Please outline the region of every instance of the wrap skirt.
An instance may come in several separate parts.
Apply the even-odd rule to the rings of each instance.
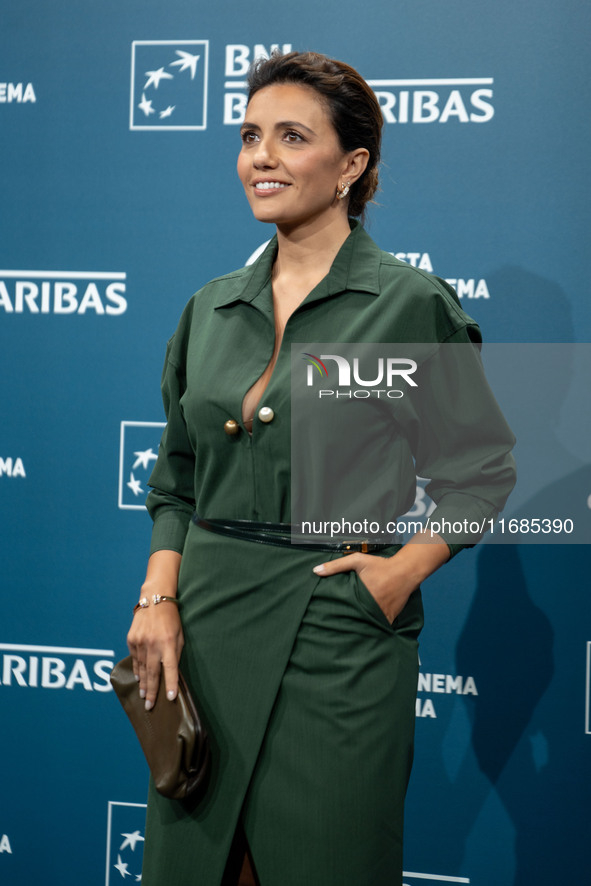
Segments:
[[[341,555],[261,544],[217,535],[191,524],[183,554],[178,590],[185,641],[180,665],[201,709],[211,739],[212,769],[207,791],[195,799],[174,802],[159,795],[150,783],[142,881],[143,886],[220,886],[236,827],[243,826],[261,886],[398,886],[402,881],[403,806],[412,760],[418,666],[417,643],[423,619],[420,591],[416,590],[392,626],[355,571],[322,578],[314,575],[312,566]],[[389,557],[398,549],[394,546],[382,553]]]

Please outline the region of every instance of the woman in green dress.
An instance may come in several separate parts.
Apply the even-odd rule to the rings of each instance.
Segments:
[[[403,802],[412,760],[418,636],[423,621],[419,584],[462,547],[466,539],[420,533],[403,545],[333,544],[318,548],[290,544],[290,349],[292,342],[479,342],[479,331],[446,283],[400,262],[377,248],[357,220],[376,190],[383,116],[374,94],[354,69],[315,53],[291,53],[258,63],[252,72],[237,169],[255,218],[276,226],[276,235],[255,264],[208,283],[189,303],[168,346],[162,384],[167,421],[147,503],[154,522],[151,553],[142,596],[161,595],[178,599],[138,610],[127,635],[141,694],[152,707],[162,678],[170,700],[176,696],[178,661],[202,708],[212,744],[212,771],[206,794],[186,803],[164,799],[150,787],[142,883],[146,886],[228,886],[244,881],[247,865],[260,886],[393,886],[401,883]],[[494,442],[483,444],[476,427],[491,408],[491,396],[482,385],[473,422],[445,423],[447,438],[438,450],[407,447],[430,486],[440,518],[457,515],[459,494],[464,514],[485,519],[502,507],[513,482],[512,436],[499,416]],[[413,501],[416,477],[397,469],[393,517],[404,513]],[[475,399],[463,379],[457,379],[454,411]],[[457,455],[467,447],[478,455],[466,466]],[[433,393],[432,410],[450,411]]]

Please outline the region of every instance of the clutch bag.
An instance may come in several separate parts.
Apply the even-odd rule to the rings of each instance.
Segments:
[[[148,712],[145,708],[145,700],[140,697],[138,685],[133,673],[132,658],[128,656],[115,665],[110,677],[115,692],[134,728],[144,753],[157,790],[163,795],[172,799],[184,799],[206,784],[210,766],[210,753],[208,736],[188,687],[180,671],[177,699],[170,701],[166,698],[165,679],[161,678],[158,693],[154,707]]]

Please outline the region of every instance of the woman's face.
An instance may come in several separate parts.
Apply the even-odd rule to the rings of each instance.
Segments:
[[[255,217],[261,221],[289,227],[317,221],[321,224],[338,213],[346,213],[346,201],[336,200],[336,191],[348,167],[348,155],[341,150],[338,138],[323,100],[313,89],[295,84],[275,84],[259,90],[247,106],[244,123],[241,129],[242,145],[237,164],[238,173]]]

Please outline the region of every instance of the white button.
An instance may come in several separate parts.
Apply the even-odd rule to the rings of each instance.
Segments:
[[[274,412],[272,408],[264,406],[258,411],[258,416],[261,422],[266,423],[271,422],[274,418]]]

